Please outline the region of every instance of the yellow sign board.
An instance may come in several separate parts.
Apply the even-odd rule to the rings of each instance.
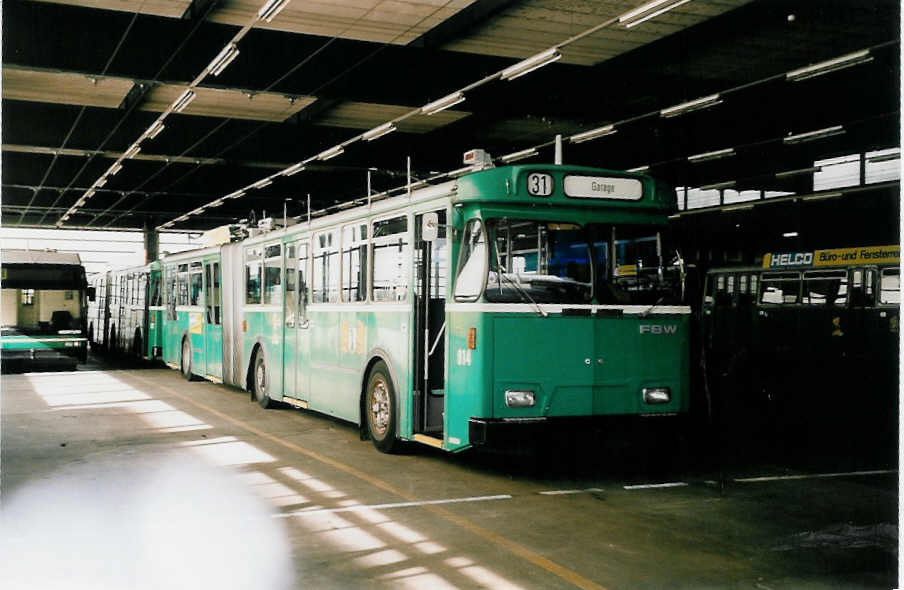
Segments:
[[[189,332],[193,334],[202,334],[202,314],[198,312],[193,312],[189,314]]]
[[[900,248],[897,244],[892,246],[881,246],[822,250],[814,251],[813,267],[844,265],[890,263],[898,264],[900,260]]]
[[[808,268],[853,265],[900,264],[900,245],[890,245],[888,246],[875,246],[819,250],[803,252],[768,253],[763,256],[763,268]]]

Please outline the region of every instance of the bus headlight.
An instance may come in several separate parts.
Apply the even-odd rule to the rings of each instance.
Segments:
[[[643,388],[643,401],[647,404],[662,404],[669,403],[671,399],[670,390],[668,387],[652,387],[652,388]]]
[[[535,392],[531,390],[505,390],[505,402],[507,407],[531,407],[535,405]]]

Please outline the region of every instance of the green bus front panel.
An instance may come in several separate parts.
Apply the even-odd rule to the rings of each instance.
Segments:
[[[463,313],[450,313],[449,383],[446,416],[447,437],[468,440],[468,419],[473,418],[499,419],[512,418],[556,418],[686,412],[688,408],[689,334],[689,316],[684,314],[667,315],[602,317],[550,315],[544,318],[533,314]],[[505,405],[506,390],[527,390],[535,392],[536,402],[533,407],[511,408]],[[668,403],[651,405],[643,402],[643,388],[668,387],[672,398]],[[468,330],[476,328],[476,347],[468,349]]]

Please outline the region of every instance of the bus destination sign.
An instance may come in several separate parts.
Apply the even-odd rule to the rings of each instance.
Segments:
[[[763,263],[763,268],[767,269],[784,268],[809,268],[861,264],[866,265],[880,263],[898,263],[900,259],[900,245],[895,245],[885,246],[861,247],[836,249],[818,250],[811,252],[770,253],[764,254]]]
[[[642,182],[638,179],[628,178],[584,176],[569,175],[564,178],[564,191],[567,197],[578,198],[606,199],[619,200],[640,200],[643,195]]]

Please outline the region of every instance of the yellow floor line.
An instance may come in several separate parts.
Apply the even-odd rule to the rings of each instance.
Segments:
[[[178,398],[249,432],[349,474],[378,488],[411,502],[419,501],[420,499],[384,481],[359,470],[351,466],[271,434],[188,397],[169,387],[138,376],[131,372],[127,372],[130,376],[151,386],[162,389]],[[518,556],[579,588],[586,590],[607,590],[606,588],[557,563],[550,560],[520,544],[473,523],[441,507],[426,504],[423,509],[433,513],[491,542],[507,549]]]

